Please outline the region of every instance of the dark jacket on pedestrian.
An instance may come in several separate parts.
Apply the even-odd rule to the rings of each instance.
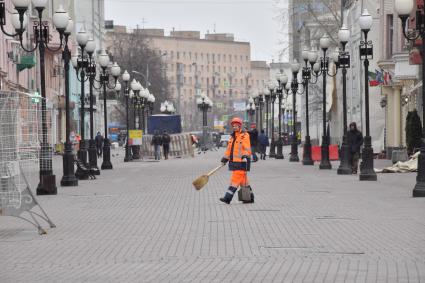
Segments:
[[[259,133],[258,139],[258,143],[262,146],[269,146],[269,139],[266,134],[262,133],[260,135]]]
[[[99,148],[103,146],[103,142],[104,140],[103,136],[99,133],[98,133],[95,138],[95,142],[96,146],[97,147]]]
[[[347,138],[348,144],[350,147],[351,154],[352,153],[360,153],[360,149],[363,144],[363,137],[362,133],[358,130],[355,122],[352,122],[350,125],[350,129],[347,134]]]
[[[167,133],[163,133],[162,136],[162,145],[165,146],[169,146],[171,139],[170,135]]]
[[[253,147],[257,146],[258,138],[258,130],[255,128],[249,131],[249,133],[251,146]]]
[[[162,135],[158,134],[155,134],[152,139],[151,144],[153,145],[157,145],[161,146],[163,142],[162,139]]]

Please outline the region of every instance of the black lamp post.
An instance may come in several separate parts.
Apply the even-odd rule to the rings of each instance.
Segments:
[[[256,105],[255,107],[254,99],[251,97],[249,97],[248,102],[246,109],[249,119],[249,123],[253,123],[254,122],[254,118],[253,118],[256,112]]]
[[[283,150],[282,129],[282,100],[284,96],[283,93],[283,89],[288,81],[288,77],[283,73],[279,73],[276,75],[277,85],[276,92],[278,100],[278,134],[279,136],[277,142],[276,140],[276,144],[277,152],[275,158],[278,159],[284,159]]]
[[[37,195],[53,195],[57,194],[56,177],[53,173],[52,164],[52,149],[47,137],[48,135],[46,111],[46,102],[45,63],[45,53],[46,49],[52,52],[56,52],[62,49],[65,30],[69,23],[69,17],[67,12],[60,6],[53,16],[53,23],[59,33],[60,39],[60,45],[56,48],[50,48],[48,45],[51,35],[49,31],[49,22],[43,21],[42,16],[44,10],[47,3],[47,0],[32,0],[33,5],[38,14],[38,18],[33,27],[34,47],[27,49],[28,45],[23,43],[23,34],[25,31],[27,18],[25,14],[31,1],[27,0],[13,0],[12,2],[17,12],[12,14],[12,24],[15,29],[15,34],[7,33],[4,28],[6,21],[6,9],[4,1],[0,2],[0,26],[3,33],[13,37],[18,36],[21,48],[27,52],[32,53],[38,49],[40,57],[40,87],[42,99],[41,104],[42,133],[41,144],[39,170],[39,183],[37,189]]]
[[[330,137],[326,127],[327,123],[326,118],[326,77],[329,76],[333,77],[337,73],[331,74],[329,72],[329,68],[330,58],[325,55],[330,45],[330,39],[326,33],[320,40],[320,46],[323,52],[323,57],[320,58],[320,63],[316,63],[312,66],[315,70],[314,75],[318,76],[322,75],[323,91],[322,109],[323,113],[323,132],[321,150],[321,161],[319,167],[321,169],[332,169],[332,166],[330,162],[329,155],[329,147]],[[317,72],[315,71],[320,70]]]
[[[79,160],[81,160],[87,167],[87,159],[88,149],[85,137],[85,84],[89,77],[90,76],[86,76],[86,72],[88,72],[89,66],[89,59],[85,55],[85,49],[89,39],[87,33],[83,27],[77,34],[77,42],[81,50],[81,56],[72,56],[72,62],[77,74],[77,78],[81,83],[80,106],[80,130],[81,138],[77,155]],[[77,174],[80,180],[86,180],[90,177],[86,174],[79,174],[78,171],[82,169],[77,168]],[[96,48],[92,44],[88,46],[90,47]],[[94,52],[94,49],[91,51]]]
[[[334,58],[337,63],[337,67],[342,69],[343,91],[343,135],[341,149],[340,165],[337,171],[337,174],[342,175],[348,175],[352,173],[350,161],[350,146],[348,145],[347,134],[347,99],[346,88],[347,74],[347,70],[350,66],[350,57],[349,53],[345,49],[347,43],[350,37],[350,32],[344,24],[338,32],[338,37],[340,42],[342,46],[342,51],[338,53],[336,58]]]
[[[265,102],[266,108],[265,118],[266,126],[266,130],[265,132],[268,137],[270,137],[269,130],[269,111],[270,97],[271,93],[269,92],[268,88],[264,88],[263,90]]]
[[[414,41],[419,38],[421,38],[422,46],[421,45],[422,73],[422,82],[425,82],[425,28],[424,24],[425,20],[425,9],[423,5],[417,4],[416,17],[416,25],[415,34],[406,34],[406,28],[407,20],[413,10],[414,6],[414,0],[395,0],[395,9],[399,15],[402,22],[402,28],[404,36],[410,41]],[[413,197],[425,197],[425,104],[425,87],[422,85],[422,121],[423,125],[422,134],[422,142],[418,159],[418,171],[416,179],[416,183],[413,192]]]
[[[208,125],[207,124],[207,112],[211,109],[213,104],[211,100],[203,93],[197,100],[198,109],[201,111],[202,111],[203,117],[202,119],[203,123],[203,129],[202,134],[203,132],[202,141],[202,146],[201,148],[204,152],[207,148],[205,147],[207,146],[206,141],[206,129]]]
[[[125,98],[126,118],[126,136],[125,153],[124,162],[127,162],[132,161],[132,158],[130,150],[129,139],[130,139],[129,134],[129,126],[130,128],[129,119],[129,104],[130,92],[128,84],[130,77],[129,73],[125,70],[122,76],[122,80],[124,83],[124,94]],[[117,82],[117,87],[119,84],[119,82]]]
[[[296,109],[296,97],[299,92],[298,91],[299,85],[303,84],[298,82],[298,73],[300,68],[300,64],[295,60],[291,65],[292,77],[291,85],[292,99],[292,109],[293,123],[292,121],[293,131],[291,141],[291,150],[289,162],[299,162],[298,151],[298,143],[296,121],[297,112]],[[304,88],[300,93],[301,95],[303,91],[304,93]]]
[[[133,79],[130,85],[131,89],[130,97],[134,98],[133,99],[134,122],[134,129],[142,129],[140,113],[140,110],[142,106],[142,99],[140,95],[140,94],[143,89],[143,88],[140,82],[134,79]],[[132,145],[131,147],[132,155],[132,159],[140,159],[140,149],[138,145]]]
[[[107,55],[104,49],[101,53],[98,58],[98,59],[102,72],[99,83],[103,87],[104,109],[104,127],[105,135],[103,149],[103,161],[101,167],[102,170],[109,169],[113,168],[110,158],[110,141],[108,137],[107,112],[107,88],[111,89],[115,89],[117,82],[117,80],[121,72],[121,70],[117,63],[114,63],[108,71],[108,66],[110,62],[108,54]],[[110,76],[112,76],[114,81],[112,85],[110,83]]]
[[[66,132],[66,136],[65,147],[63,157],[63,176],[61,180],[61,186],[78,186],[78,180],[75,175],[74,170],[74,156],[72,148],[72,144],[70,140],[70,104],[69,73],[70,62],[71,58],[71,53],[68,46],[68,40],[73,28],[73,21],[69,18],[69,22],[64,34],[65,38],[64,51],[63,49],[62,58],[64,62],[65,78],[65,100]]]
[[[269,151],[269,157],[271,158],[275,158],[276,156],[276,143],[274,135],[274,111],[276,98],[276,94],[277,82],[273,80],[268,83],[268,86],[270,95],[271,115],[271,143]]]
[[[314,165],[314,161],[312,159],[311,141],[309,133],[309,96],[308,87],[309,83],[316,84],[318,76],[316,74],[314,82],[312,79],[312,74],[313,68],[316,62],[318,57],[317,52],[311,51],[307,49],[302,51],[302,55],[305,65],[302,70],[303,85],[305,92],[305,104],[306,126],[306,133],[304,145],[303,150],[303,156],[302,165]],[[315,71],[316,72],[320,71],[317,68]],[[316,69],[318,66],[316,64]]]
[[[365,111],[366,133],[364,137],[364,146],[362,150],[362,161],[360,165],[360,172],[359,179],[369,181],[377,181],[377,176],[374,170],[373,163],[373,150],[371,142],[369,119],[369,82],[368,75],[369,63],[369,59],[373,59],[373,47],[372,42],[367,40],[367,35],[372,25],[373,20],[371,16],[365,8],[359,20],[359,24],[364,36],[364,40],[360,42],[360,59],[364,60],[365,96]]]

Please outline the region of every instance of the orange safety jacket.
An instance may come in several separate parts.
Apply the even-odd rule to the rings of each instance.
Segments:
[[[252,153],[251,152],[250,138],[248,133],[243,131],[239,131],[232,134],[227,147],[224,157],[229,160],[229,170],[240,170],[249,171],[249,159],[242,159],[243,156],[250,157]]]

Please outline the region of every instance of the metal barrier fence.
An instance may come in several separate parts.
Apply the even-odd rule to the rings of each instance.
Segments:
[[[192,140],[190,134],[186,133],[181,134],[173,134],[169,136],[171,137],[170,146],[169,157],[180,158],[190,157],[194,157],[194,149],[192,145]],[[144,135],[142,138],[142,144],[140,147],[140,153],[143,158],[154,158],[154,146],[150,144],[152,141],[153,135]],[[161,148],[161,154],[163,157],[162,148]]]

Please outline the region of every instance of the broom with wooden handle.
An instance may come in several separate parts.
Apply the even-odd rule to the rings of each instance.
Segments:
[[[196,190],[200,190],[202,188],[208,183],[209,179],[210,176],[226,165],[226,164],[223,163],[212,170],[205,175],[203,175],[194,180],[192,184],[193,184]]]

